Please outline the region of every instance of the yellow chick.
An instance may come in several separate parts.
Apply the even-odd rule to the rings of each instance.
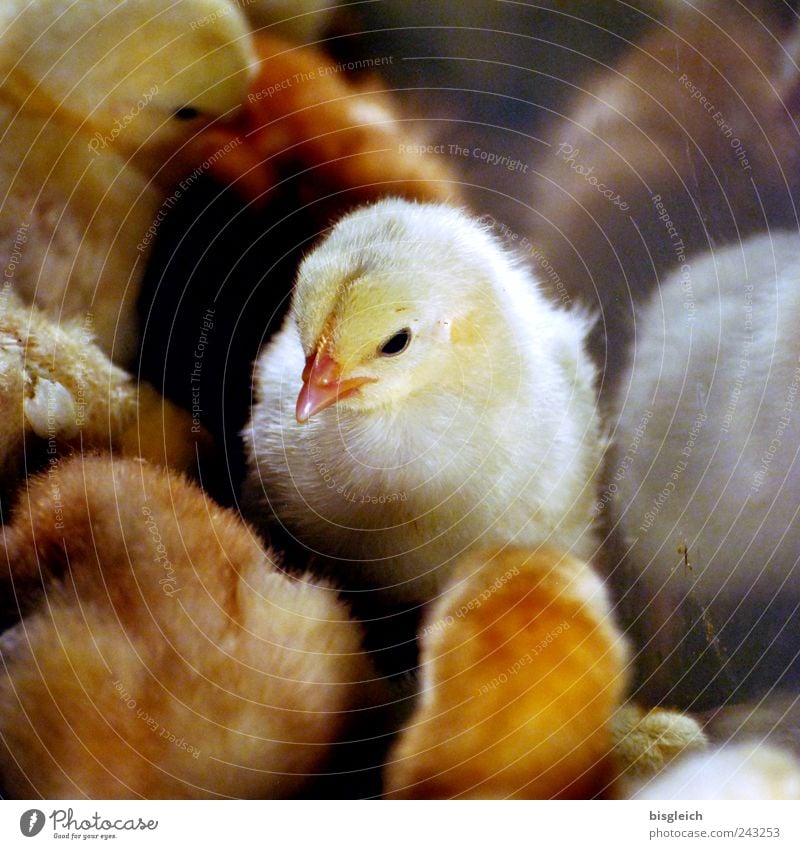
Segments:
[[[250,461],[243,502],[255,522],[278,521],[316,554],[334,561],[337,580],[346,586],[382,588],[379,600],[404,603],[430,599],[460,552],[495,539],[533,546],[543,542],[588,560],[593,554],[593,482],[602,451],[593,385],[596,372],[582,349],[589,322],[584,314],[555,307],[542,297],[531,274],[477,221],[452,207],[389,199],[347,215],[301,264],[286,324],[262,353],[255,370],[256,403],[244,434]]]
[[[208,168],[207,162],[188,162],[175,154],[210,120],[229,115],[244,101],[255,58],[246,23],[236,4],[222,0],[184,0],[166,5],[160,0],[95,0],[90,3],[67,3],[62,0],[10,0],[3,4],[0,30],[0,130],[4,152],[0,164],[0,195],[4,199],[0,225],[0,251],[8,258],[4,282],[28,302],[35,302],[53,317],[89,317],[100,346],[118,362],[128,362],[136,351],[137,335],[135,309],[139,283],[164,204],[174,203],[180,190],[165,198],[155,180],[171,185],[179,172]]]
[[[234,512],[222,509],[181,476],[160,471],[141,461],[85,457],[54,463],[45,474],[32,479],[0,538],[8,567],[3,569],[0,592],[18,600],[27,616],[0,638],[0,785],[16,798],[142,798],[283,797],[296,793],[321,767],[345,729],[349,711],[361,705],[373,673],[361,646],[361,630],[333,589],[306,577],[290,578]]]

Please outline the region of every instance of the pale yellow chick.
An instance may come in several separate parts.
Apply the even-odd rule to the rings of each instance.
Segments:
[[[158,185],[171,185],[178,174],[208,167],[180,149],[210,120],[232,114],[245,98],[255,59],[246,22],[237,5],[226,0],[185,0],[166,4],[158,0],[95,0],[81,3],[58,0],[8,0],[0,12],[0,196],[4,201],[0,220],[0,251],[6,271],[3,281],[28,302],[34,302],[55,318],[90,318],[98,343],[118,362],[130,361],[137,347],[135,306],[139,283],[160,217],[178,197]]]
[[[544,543],[588,560],[593,555],[593,482],[602,451],[594,389],[595,372],[582,347],[589,322],[582,313],[556,308],[540,294],[532,274],[477,221],[452,207],[389,199],[345,216],[301,265],[287,322],[262,354],[255,370],[256,405],[245,433],[250,465],[244,500],[251,519],[264,524],[277,520],[315,553],[341,561],[335,567],[336,578],[346,586],[383,588],[380,601],[424,601],[435,595],[455,558],[470,547],[499,540],[528,545]]]
[[[146,458],[158,464],[195,472],[198,448],[205,449],[211,437],[194,423],[190,414],[161,397],[148,383],[136,383],[130,375],[112,363],[94,343],[91,323],[68,322],[56,325],[34,307],[23,306],[4,292],[0,296],[0,499],[10,495],[20,477],[72,450],[108,450]]]
[[[672,765],[654,780],[643,785],[631,798],[651,800],[747,800],[800,800],[800,763],[795,755],[770,744],[750,742],[725,745],[690,755]]]

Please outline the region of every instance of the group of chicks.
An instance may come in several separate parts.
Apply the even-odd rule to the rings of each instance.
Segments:
[[[796,283],[800,243],[797,214],[800,33],[793,4],[704,2],[683,5],[621,56],[612,73],[603,71],[586,83],[565,117],[552,128],[554,150],[540,162],[530,201],[540,214],[535,243],[576,297],[597,308],[600,318],[590,333],[590,350],[604,366],[601,394],[611,432],[606,473],[598,498],[607,518],[608,540],[604,557],[616,585],[622,616],[640,646],[637,688],[644,698],[697,710],[769,695],[777,688],[796,694],[800,685],[797,549],[800,542],[797,394]],[[590,182],[592,175],[624,199],[625,215]]]
[[[3,145],[20,155],[3,157],[2,243],[19,254],[0,304],[2,421],[3,550],[0,704],[0,774],[5,793],[18,797],[286,797],[305,793],[338,747],[354,751],[371,721],[398,738],[380,754],[381,793],[398,798],[584,798],[679,793],[685,784],[641,787],[674,757],[706,745],[699,724],[688,715],[627,705],[633,656],[596,563],[604,550],[597,510],[608,440],[597,402],[598,373],[586,347],[594,321],[587,311],[552,304],[527,267],[483,222],[458,209],[459,184],[434,160],[386,155],[401,137],[388,98],[331,80],[317,86],[281,85],[324,61],[319,54],[252,30],[238,4],[221,0],[72,4],[18,1],[3,4]],[[310,162],[309,192],[357,187],[370,203],[342,217],[300,264],[284,327],[268,342],[255,365],[253,413],[243,435],[249,464],[239,514],[216,503],[184,473],[196,473],[206,437],[191,416],[127,374],[140,339],[135,307],[153,225],[182,175],[211,172],[252,203],[261,204],[289,154]],[[417,697],[364,648],[371,620],[392,619],[399,607],[420,611]],[[800,771],[778,751],[744,749],[737,764],[764,763],[765,795],[793,795]],[[643,344],[663,345],[666,325],[645,316]],[[646,436],[668,442],[678,425],[657,415]],[[664,310],[684,291],[678,277],[661,287]],[[769,318],[784,300],[783,288],[760,308]],[[761,369],[771,351],[763,340],[751,355]],[[714,307],[697,284],[696,309]],[[680,394],[669,413],[687,417]],[[411,715],[398,717],[397,703],[412,703]],[[284,554],[263,540],[286,539]],[[637,480],[629,463],[625,487]],[[362,624],[350,610],[369,611]]]

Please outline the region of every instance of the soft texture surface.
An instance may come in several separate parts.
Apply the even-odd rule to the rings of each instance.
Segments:
[[[161,465],[189,471],[195,470],[199,451],[205,451],[210,445],[206,430],[194,422],[190,414],[166,401],[149,384],[136,384],[132,377],[112,363],[94,342],[93,322],[56,324],[35,308],[23,306],[7,293],[0,300],[0,493],[9,498],[20,477],[38,469],[43,461],[53,463],[59,455],[74,450],[108,450],[146,458]]]
[[[780,680],[796,689],[800,678],[797,635],[800,571],[796,561],[800,528],[796,495],[800,486],[800,419],[798,412],[800,346],[797,331],[800,307],[800,239],[794,234],[775,231],[695,258],[689,270],[672,274],[643,309],[637,343],[615,398],[616,431],[609,467],[609,481],[599,499],[608,505],[623,556],[616,565],[626,591],[629,616],[641,634],[644,685],[651,697],[698,710],[766,692]]]
[[[537,214],[525,221],[543,265],[552,270],[546,282],[557,281],[563,288],[554,295],[574,297],[602,314],[593,334],[593,351],[605,366],[605,387],[616,388],[627,348],[637,334],[638,307],[672,270],[690,266],[700,252],[776,227],[796,227],[800,166],[797,123],[800,113],[800,34],[795,13],[782,3],[706,0],[700,3],[674,3],[674,13],[660,22],[650,19],[647,34],[630,44],[613,67],[595,65],[591,75],[563,88],[574,96],[558,110],[566,116],[551,123],[543,134],[549,143],[533,163],[532,176],[520,196]]]
[[[275,196],[270,193],[279,188],[287,173],[300,172],[298,203],[312,205],[315,216],[324,221],[357,204],[396,194],[418,200],[455,202],[460,194],[454,171],[443,157],[432,153],[418,129],[409,130],[390,93],[381,90],[380,64],[372,66],[364,59],[368,81],[353,79],[332,56],[316,46],[301,47],[277,37],[270,31],[256,33],[253,41],[261,63],[241,115],[229,126],[220,126],[194,140],[193,146],[199,153],[204,147],[214,175],[221,181],[231,183],[240,194],[261,205]],[[226,156],[218,156],[218,150],[227,150]]]
[[[331,588],[305,577],[290,579],[234,513],[221,509],[181,477],[158,471],[143,462],[84,458],[54,464],[45,475],[32,479],[0,541],[6,558],[3,594],[14,594],[27,616],[0,640],[3,668],[0,680],[0,775],[9,794],[22,798],[136,798],[272,797],[292,795],[319,769],[342,734],[348,711],[358,705],[372,673],[360,647],[361,632]]]
[[[741,743],[711,749],[707,752],[694,754],[675,764],[656,780],[646,784],[635,794],[635,798],[653,800],[740,800],[744,801],[763,800],[800,800],[800,762],[792,755],[773,746]]]
[[[250,518],[264,526],[276,520],[319,555],[341,561],[331,567],[344,585],[376,587],[395,602],[433,598],[456,558],[470,547],[499,540],[520,544],[549,544],[588,559],[593,554],[594,482],[603,447],[595,405],[594,370],[582,348],[588,322],[582,313],[555,308],[542,297],[531,274],[478,222],[452,207],[387,200],[345,216],[301,265],[287,322],[261,355],[255,371],[256,402],[245,436],[250,461],[244,502]]]
[[[211,119],[232,115],[245,98],[255,58],[246,24],[236,4],[225,0],[181,0],[166,6],[159,0],[94,0],[90,3],[68,3],[63,0],[12,0],[3,4],[0,20],[0,123],[4,152],[0,168],[0,196],[4,197],[0,225],[0,254],[18,255],[11,281],[15,292],[29,302],[35,302],[55,319],[91,320],[99,345],[118,362],[129,363],[135,354],[138,335],[135,307],[140,281],[166,193],[157,183],[170,186],[177,175],[205,165],[180,149]]]
[[[510,547],[477,551],[460,562],[447,591],[430,608],[421,629],[421,678],[419,704],[386,762],[387,793],[400,798],[584,798],[610,793],[615,776],[612,719],[624,696],[628,677],[626,643],[612,622],[610,606],[603,585],[586,563],[548,549],[533,550]]]

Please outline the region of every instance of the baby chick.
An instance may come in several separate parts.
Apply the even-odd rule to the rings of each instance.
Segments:
[[[250,516],[262,525],[276,519],[316,554],[336,562],[336,578],[346,586],[382,588],[380,601],[413,602],[431,598],[457,555],[476,544],[499,540],[528,545],[545,542],[587,560],[593,554],[593,481],[602,450],[593,384],[595,373],[582,348],[589,323],[584,314],[551,306],[540,293],[531,274],[478,222],[452,207],[389,199],[347,215],[301,264],[286,324],[262,353],[255,370],[256,403],[244,434],[250,461],[243,502]]]
[[[290,579],[234,512],[221,509],[179,475],[166,473],[139,461],[87,457],[54,462],[43,475],[33,478],[0,537],[8,566],[0,589],[18,600],[26,616],[0,639],[0,780],[6,792],[17,798],[143,798],[272,797],[292,795],[318,771],[343,732],[348,711],[360,705],[372,670],[361,649],[361,631],[333,590],[306,577]]]
[[[199,155],[204,145],[211,174],[257,205],[264,203],[270,191],[281,185],[287,174],[298,174],[299,203],[312,205],[316,214],[327,221],[345,209],[385,197],[388,193],[416,200],[452,202],[459,189],[442,157],[428,153],[422,139],[409,131],[390,93],[382,90],[378,78],[370,78],[369,84],[359,83],[338,72],[334,57],[315,47],[300,47],[269,32],[256,33],[253,40],[261,62],[247,102],[236,121],[212,128],[194,143]],[[226,149],[224,157],[214,154]]]
[[[800,762],[793,754],[772,745],[749,742],[717,747],[704,752],[692,754],[672,765],[653,781],[644,784],[633,794],[632,798],[651,800],[796,800],[800,799]]]
[[[587,563],[545,547],[535,550],[510,546],[478,550],[461,559],[444,593],[429,607],[421,633],[421,692],[416,711],[399,737],[386,765],[386,792],[396,798],[586,798],[610,792],[614,779],[612,719],[623,698],[627,682],[627,644],[613,623],[606,588]]]
[[[800,318],[800,240],[796,233],[766,233],[697,258],[667,279],[644,307],[630,361],[614,399],[615,430],[607,485],[598,499],[608,505],[620,550],[618,575],[629,618],[640,629],[642,674],[649,700],[664,700],[697,710],[760,695],[781,682],[796,691],[800,676],[798,628],[800,597],[798,494],[800,490],[800,346],[796,329]]]
[[[246,23],[236,4],[222,0],[184,0],[166,5],[160,0],[107,0],[66,4],[57,0],[11,0],[3,4],[0,32],[0,133],[4,142],[0,166],[0,196],[4,197],[0,225],[0,253],[14,258],[13,274],[5,276],[20,296],[39,305],[54,318],[91,316],[98,344],[118,362],[130,361],[137,344],[135,307],[139,284],[165,192],[154,180],[171,185],[178,173],[206,166],[179,151],[210,120],[230,114],[244,100],[255,59]]]

